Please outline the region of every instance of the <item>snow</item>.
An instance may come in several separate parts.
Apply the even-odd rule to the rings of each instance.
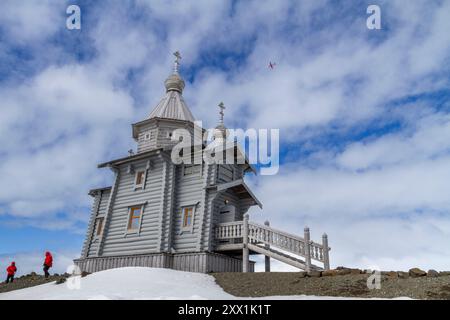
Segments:
[[[38,286],[0,294],[0,300],[32,300],[36,299],[43,300],[119,300],[123,299],[132,300],[148,299],[157,300],[169,300],[173,299],[180,300],[199,300],[203,299],[222,300],[240,299],[225,292],[220,286],[215,283],[215,279],[210,275],[165,269],[137,267],[128,267],[108,270],[92,274],[84,278],[76,278],[80,280],[78,288],[75,281],[69,281],[63,284],[57,285],[54,282]],[[282,296],[266,297],[262,299],[297,299],[301,300],[324,299],[337,299],[332,297],[301,296]]]

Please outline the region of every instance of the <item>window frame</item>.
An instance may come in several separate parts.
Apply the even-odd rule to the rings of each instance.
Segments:
[[[135,234],[139,235],[141,230],[141,226],[143,217],[145,204],[138,204],[140,205],[135,205],[128,207],[128,211],[126,224],[125,229],[125,235],[131,234]],[[132,214],[134,209],[139,209],[140,213],[139,218],[135,218],[135,219],[139,219],[138,223],[137,228],[133,229],[130,228],[132,224],[132,220],[133,218]]]
[[[147,176],[147,169],[142,169],[144,170],[135,170],[134,185],[134,190],[144,190],[145,188]],[[137,184],[138,177],[141,172],[143,174],[141,183],[139,184]]]
[[[202,176],[203,174],[203,169],[201,164],[183,164],[182,168],[183,168],[182,172],[182,176],[185,177],[189,177]],[[186,174],[186,167],[188,167],[192,168],[196,167],[197,166],[199,167],[199,171],[197,172],[193,172],[189,174]]]
[[[105,217],[103,216],[98,216],[95,218],[94,233],[94,238],[100,238],[102,235],[104,231],[104,227]],[[100,228],[100,233],[99,230],[99,221],[101,221]]]
[[[153,129],[149,129],[151,130],[148,130],[144,132],[143,133],[144,141],[150,141],[154,139],[156,134],[155,131],[157,130]]]
[[[187,231],[192,232],[193,230],[194,225],[195,221],[195,216],[197,204],[191,204],[193,205],[189,205],[183,206],[181,208],[181,224],[180,226],[181,232],[185,232]],[[192,209],[191,218],[191,222],[189,225],[185,225],[185,218],[186,212],[184,211],[189,209]]]

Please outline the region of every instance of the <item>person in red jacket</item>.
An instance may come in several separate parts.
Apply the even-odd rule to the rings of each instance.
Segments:
[[[45,278],[48,278],[50,275],[48,271],[52,266],[53,262],[53,258],[50,252],[47,251],[45,254],[45,260],[43,266],[44,266],[43,270],[45,274]]]
[[[10,266],[8,267],[6,271],[7,271],[7,276],[6,283],[10,283],[9,282],[13,283],[15,274],[17,271],[17,269],[15,265],[15,262],[12,262]]]

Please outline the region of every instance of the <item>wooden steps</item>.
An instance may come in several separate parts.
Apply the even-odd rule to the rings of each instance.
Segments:
[[[272,248],[267,248],[259,245],[253,244],[248,244],[249,249],[263,255],[270,257],[274,259],[290,265],[297,268],[304,270],[306,269],[305,261],[287,254],[279,251]],[[324,270],[316,265],[311,265],[311,270],[318,271]]]

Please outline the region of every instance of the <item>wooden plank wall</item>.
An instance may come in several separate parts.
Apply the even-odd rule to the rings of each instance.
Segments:
[[[142,267],[169,268],[182,271],[205,273],[210,272],[242,272],[242,260],[224,255],[214,253],[204,252],[202,253],[193,253],[173,254],[162,253],[143,255],[134,255],[88,258],[75,260],[74,263],[83,271],[91,273],[109,269],[125,267]],[[250,261],[250,271],[254,272],[254,262]]]

